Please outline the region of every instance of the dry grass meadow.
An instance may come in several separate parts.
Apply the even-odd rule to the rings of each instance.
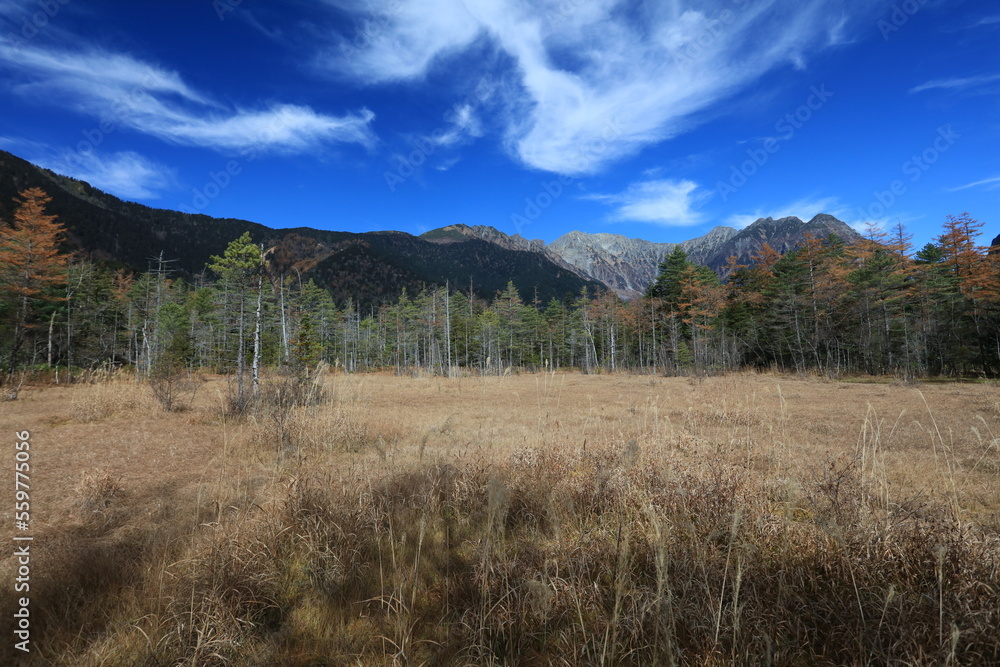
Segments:
[[[452,665],[1000,664],[1000,385],[833,382],[788,376],[743,374],[700,379],[621,375],[537,374],[452,378],[326,374],[319,387],[297,388],[281,378],[268,378],[260,402],[244,415],[226,414],[227,381],[205,377],[187,409],[166,413],[148,389],[124,377],[91,384],[28,387],[17,401],[0,403],[0,426],[7,435],[30,428],[32,460],[31,655],[19,656],[8,633],[0,661],[44,665]],[[13,532],[13,483],[2,494],[8,546]],[[10,624],[16,594],[4,583],[3,614]],[[12,583],[17,563],[8,555],[1,562],[0,579]],[[13,479],[13,448],[3,458]]]

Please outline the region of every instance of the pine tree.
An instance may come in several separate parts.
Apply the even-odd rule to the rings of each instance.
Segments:
[[[248,231],[232,242],[227,247],[222,257],[212,256],[207,267],[221,277],[225,297],[224,310],[233,310],[236,317],[235,327],[237,331],[237,407],[241,409],[244,405],[244,377],[246,362],[246,347],[248,307],[256,307],[259,322],[262,264],[262,253],[259,246],[253,243]],[[255,362],[259,345],[259,332],[255,332]],[[256,303],[251,305],[247,303],[248,296],[257,296]]]
[[[669,310],[676,310],[680,298],[682,274],[690,263],[686,251],[679,245],[658,265],[659,273],[655,281],[647,288],[645,296],[649,298],[661,299]]]
[[[188,364],[193,356],[194,350],[191,334],[191,316],[184,304],[171,302],[163,305],[158,314],[159,324],[163,342],[162,347],[156,360],[154,366],[155,373],[162,376],[174,374]]]
[[[291,342],[294,354],[294,369],[297,376],[301,379],[308,377],[309,371],[320,361],[321,349],[312,314],[307,310],[300,320],[297,334]]]

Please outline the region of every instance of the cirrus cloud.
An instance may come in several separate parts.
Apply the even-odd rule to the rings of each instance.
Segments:
[[[160,192],[172,186],[175,179],[173,171],[158,163],[132,151],[125,151],[105,155],[94,151],[84,154],[73,152],[61,154],[54,162],[44,161],[43,165],[58,173],[62,173],[87,182],[98,189],[113,193],[122,198],[139,200],[158,198]]]
[[[605,194],[589,195],[583,198],[617,206],[610,219],[617,221],[631,221],[648,223],[666,226],[692,226],[706,221],[704,215],[695,209],[698,205],[711,196],[711,192],[701,190],[697,184],[689,180],[662,179],[641,182],[630,185],[623,193],[609,195]]]
[[[30,44],[15,47],[0,44],[0,69],[11,91],[25,98],[37,100],[59,100],[61,104],[116,127],[121,126],[174,143],[223,150],[249,149],[282,152],[305,152],[321,150],[327,143],[354,143],[370,148],[377,142],[371,126],[375,114],[365,109],[339,116],[320,113],[307,106],[283,103],[272,103],[257,109],[229,108],[187,85],[179,74],[121,53],[110,53],[96,49],[65,50]]]
[[[932,80],[911,88],[908,93],[913,94],[929,90],[939,89],[950,90],[964,90],[981,86],[1000,80],[1000,74],[989,74],[969,77]]]
[[[948,189],[949,192],[955,192],[963,190],[985,186],[985,189],[992,190],[1000,188],[1000,176],[995,176]]]
[[[329,71],[370,85],[422,79],[447,59],[450,67],[482,68],[477,62],[463,63],[450,57],[485,43],[504,56],[517,83],[507,88],[500,113],[504,143],[512,155],[529,167],[565,174],[588,174],[649,144],[668,139],[692,128],[717,104],[771,71],[784,66],[804,68],[810,54],[838,43],[837,35],[881,5],[876,1],[808,0],[801,2],[718,0],[633,4],[612,0],[546,0],[529,4],[518,0],[372,0],[361,10],[350,10],[344,3],[328,0],[331,5],[353,14],[372,29],[340,38],[319,60]]]

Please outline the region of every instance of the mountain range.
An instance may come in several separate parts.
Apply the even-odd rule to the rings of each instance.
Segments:
[[[658,275],[660,262],[679,246],[686,251],[690,260],[709,267],[722,276],[730,257],[735,256],[740,264],[752,264],[752,257],[766,243],[782,254],[796,248],[809,236],[824,239],[832,234],[849,244],[861,238],[851,227],[831,215],[819,214],[806,223],[794,216],[777,219],[761,218],[742,230],[719,225],[703,236],[678,243],[658,243],[607,233],[587,233],[572,231],[547,244],[540,240],[529,240],[517,235],[509,236],[492,227],[482,226],[453,225],[425,233],[420,237],[440,243],[453,243],[468,239],[480,239],[514,250],[540,253],[557,265],[577,272],[580,276],[595,279],[625,298],[633,298],[642,294]]]
[[[161,254],[182,277],[192,278],[203,272],[210,256],[221,254],[229,242],[248,231],[255,242],[274,249],[273,260],[278,271],[302,279],[312,278],[341,304],[349,299],[363,308],[373,308],[387,300],[395,300],[404,289],[413,295],[426,286],[448,285],[490,298],[512,281],[526,299],[549,300],[579,294],[584,287],[593,292],[609,288],[625,298],[637,297],[656,278],[659,263],[679,245],[695,263],[707,265],[721,275],[730,256],[747,265],[766,242],[782,254],[798,246],[808,234],[821,239],[833,233],[849,244],[860,238],[854,230],[832,216],[821,214],[806,222],[794,217],[760,219],[743,229],[718,226],[703,236],[678,243],[656,243],[614,234],[570,232],[548,244],[505,233],[489,226],[454,224],[416,236],[395,231],[355,233],[308,228],[276,229],[254,222],[153,208],[121,200],[76,179],[62,176],[0,150],[0,220],[11,220],[17,194],[30,187],[40,187],[53,199],[47,208],[67,227],[67,245],[86,257],[138,271],[146,271]]]

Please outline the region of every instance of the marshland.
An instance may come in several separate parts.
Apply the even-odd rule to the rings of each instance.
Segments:
[[[657,664],[984,664],[1000,660],[1000,395],[994,382],[838,381],[772,372],[697,378],[618,374],[540,373],[454,377],[345,374],[322,368],[306,379],[265,373],[256,399],[234,412],[230,382],[223,376],[192,376],[179,386],[170,411],[134,374],[96,376],[70,386],[41,383],[24,388],[17,402],[0,403],[0,422],[8,433],[30,428],[33,474],[32,649],[26,664],[86,665]],[[9,554],[2,563],[10,580],[17,565]],[[4,608],[17,604],[8,586]]]

